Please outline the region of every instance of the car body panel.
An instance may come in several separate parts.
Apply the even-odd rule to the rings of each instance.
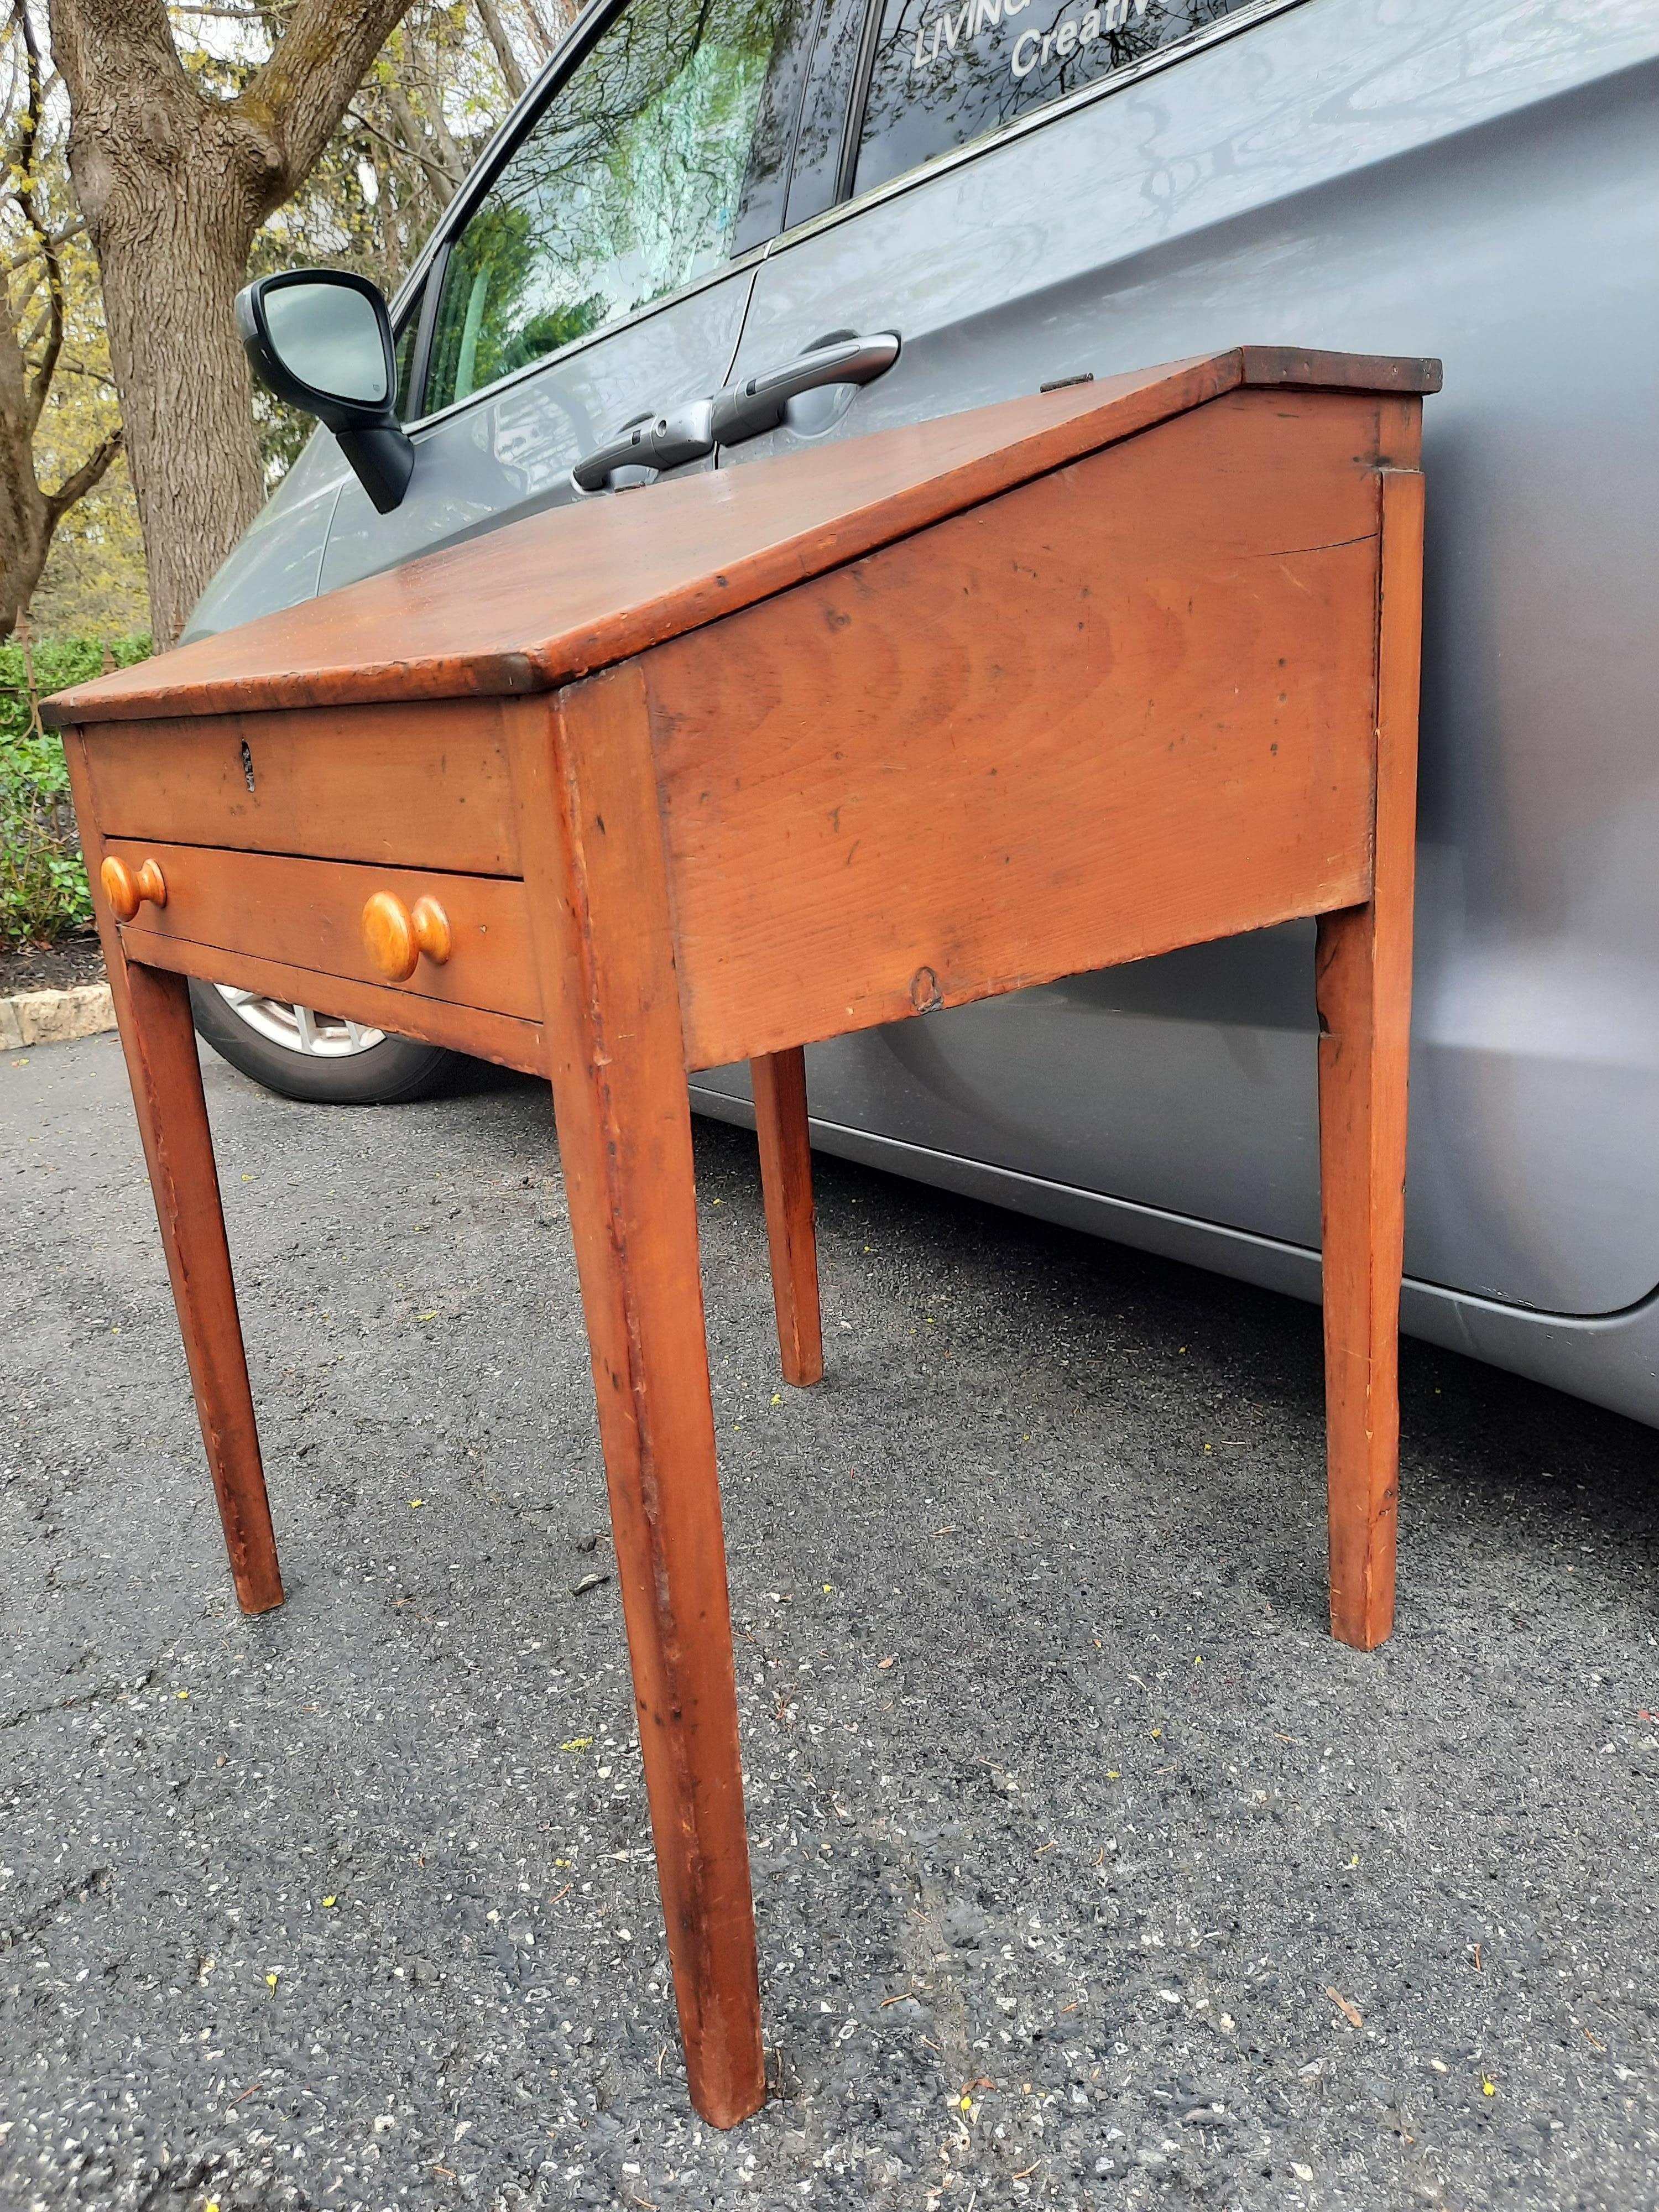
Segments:
[[[652,309],[563,352],[533,375],[516,377],[415,428],[417,462],[407,495],[393,514],[380,516],[354,478],[341,494],[323,562],[320,589],[328,590],[413,556],[581,495],[570,480],[571,465],[627,422],[682,397],[712,393],[724,382],[735,351],[753,281],[751,270],[739,270]]]
[[[928,1150],[869,1130],[830,1121],[815,1113],[811,1124],[814,1148],[986,1202],[1317,1304],[1322,1294],[1318,1250],[1116,1198],[1073,1184],[1049,1182],[988,1164],[982,1159]],[[1547,1314],[1408,1278],[1402,1285],[1401,1320],[1405,1333],[1589,1400],[1651,1425],[1659,1420],[1659,1293],[1613,1315],[1586,1316]],[[752,1127],[754,1110],[746,1095],[708,1088],[701,1075],[692,1085],[693,1107],[711,1117]],[[822,1089],[817,1059],[824,1048],[807,1048],[809,1091]]]
[[[754,280],[751,262],[571,347],[534,371],[509,379],[409,428],[418,455],[408,494],[391,514],[378,514],[328,432],[320,428],[198,603],[184,635],[187,642],[580,495],[569,478],[572,464],[625,422],[680,397],[713,392],[729,373]]]
[[[1579,10],[1478,0],[1458,15],[1379,0],[1308,0],[1156,72],[930,172],[778,247],[762,270],[736,373],[787,355],[824,325],[900,328],[905,350],[895,372],[851,400],[829,436],[993,400],[1084,368],[1103,373],[1264,335],[1346,350],[1440,354],[1446,389],[1425,409],[1430,514],[1408,1269],[1417,1278],[1543,1310],[1585,1314],[1626,1307],[1659,1278],[1659,963],[1642,955],[1659,925],[1659,779],[1652,739],[1659,627],[1632,617],[1659,549],[1659,415],[1650,399],[1659,270],[1659,15],[1620,4]],[[814,1109],[911,1144],[1309,1246],[1319,1233],[1310,932],[1292,928],[934,1018],[819,1054]],[[788,430],[720,458],[724,466],[805,442]],[[1077,215],[1110,205],[1109,240]]]
[[[320,429],[314,434],[252,526],[220,568],[192,611],[182,640],[188,641],[295,605],[317,593],[330,524],[349,471],[331,434]]]
[[[1454,15],[1430,0],[1273,0],[810,222],[721,276],[430,420],[407,509],[375,518],[321,433],[205,598],[191,629],[220,628],[567,495],[568,461],[622,421],[789,359],[834,332],[902,331],[900,362],[877,383],[796,405],[793,428],[719,456],[720,465],[992,401],[1071,374],[1108,374],[1245,340],[1442,356],[1446,388],[1425,408],[1430,520],[1406,1328],[1659,1424],[1659,756],[1652,739],[1659,644],[1649,604],[1659,544],[1659,414],[1650,398],[1659,301],[1659,15],[1648,0],[1469,0]],[[1307,1297],[1318,1297],[1318,1188],[1310,929],[1297,924],[811,1048],[815,1143],[930,1182]],[[751,1119],[744,1069],[697,1077],[699,1110]]]

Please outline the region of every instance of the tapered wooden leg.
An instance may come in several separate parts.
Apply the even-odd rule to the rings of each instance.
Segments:
[[[1319,918],[1316,956],[1331,1620],[1335,1638],[1365,1650],[1382,1643],[1393,1630],[1398,1489],[1398,1310],[1402,1266],[1407,1148],[1423,478],[1402,471],[1383,477],[1382,588],[1374,896],[1370,903]]]
[[[1319,1066],[1329,1535],[1329,1595],[1332,1632],[1339,1640],[1368,1650],[1386,1639],[1393,1626],[1398,1464],[1397,1326],[1403,1236],[1404,1057],[1378,1033],[1376,910],[1370,906],[1320,918],[1318,936]]]
[[[102,893],[99,873],[103,858],[80,732],[68,730],[64,746],[103,952],[199,1419],[239,1605],[248,1614],[269,1611],[283,1602],[282,1584],[261,1460],[186,981],[183,976],[127,962],[118,928]]]
[[[195,1398],[239,1606],[246,1613],[259,1613],[281,1605],[283,1596],[238,1312],[185,978],[125,961],[112,927],[106,934],[106,962]]]
[[[804,1051],[796,1047],[755,1059],[750,1065],[777,1328],[784,1380],[799,1388],[822,1380],[823,1362],[813,1211],[811,1153]]]
[[[626,668],[565,693],[560,708],[527,702],[513,720],[523,847],[538,930],[559,1139],[591,1352],[661,1892],[692,2102],[705,2119],[725,2128],[755,2112],[765,2097],[756,1950],[742,1793],[732,1638],[702,1297],[690,1116],[678,990],[642,696],[636,671]]]

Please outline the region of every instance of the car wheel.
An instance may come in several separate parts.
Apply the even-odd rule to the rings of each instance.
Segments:
[[[316,1103],[399,1103],[428,1095],[444,1084],[461,1056],[440,1048],[420,1044],[335,1016],[235,988],[191,980],[190,987],[196,1029],[223,1059],[264,1087],[293,1099]]]

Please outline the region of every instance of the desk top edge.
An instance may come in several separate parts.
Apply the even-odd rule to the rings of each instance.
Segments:
[[[58,694],[41,705],[51,727],[420,700],[507,697],[558,688],[831,569],[1242,387],[1286,387],[1408,397],[1440,389],[1438,361],[1243,345],[1114,378],[1073,386],[652,488],[653,532],[642,564],[632,494],[552,508]],[[569,571],[562,609],[544,563],[562,552]],[[380,647],[373,659],[349,649],[361,638]],[[647,573],[630,589],[619,580],[641,564]],[[400,632],[428,650],[398,650]]]

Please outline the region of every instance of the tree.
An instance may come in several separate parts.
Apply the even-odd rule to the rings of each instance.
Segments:
[[[312,261],[356,268],[392,292],[512,99],[549,58],[574,13],[568,0],[406,0],[389,34],[307,174],[297,174],[305,153],[288,124],[269,116],[272,63],[293,0],[168,0],[165,9],[175,71],[157,41],[155,14],[127,40],[126,59],[139,58],[136,96],[125,107],[117,83],[106,83],[100,128],[125,115],[127,135],[151,147],[149,167],[163,167],[153,143],[201,107],[216,126],[234,110],[278,146],[291,178],[289,192],[255,234],[245,268],[221,278],[219,375],[230,374],[245,441],[246,389],[239,354],[228,353],[228,287],[251,275]],[[70,106],[52,50],[39,35],[50,0],[0,1],[0,149],[10,163],[0,199],[0,244],[12,276],[0,346],[15,336],[24,358],[0,363],[0,636],[32,593],[35,629],[125,632],[147,629],[143,544],[125,455],[94,252],[71,200],[63,144]],[[228,480],[234,495],[221,522],[178,576],[171,627],[314,427],[261,392],[253,394],[257,494],[244,450],[241,471],[215,469],[191,494],[204,502]],[[196,526],[178,506],[163,465],[160,496],[144,501],[152,556],[181,568],[173,540]],[[82,26],[83,47],[101,69],[112,9],[77,3],[70,11]],[[61,295],[62,337],[54,340],[48,279]],[[48,351],[50,392],[42,409],[33,390]],[[179,380],[204,374],[195,355],[172,366]],[[164,265],[155,293],[137,288],[150,301],[168,290]],[[197,432],[185,422],[173,445],[189,446]],[[163,239],[171,257],[180,246],[171,222]],[[38,563],[48,539],[54,548],[42,574]],[[346,70],[327,88],[336,99]]]
[[[230,313],[258,228],[307,179],[408,0],[295,0],[264,57],[229,98],[186,68],[163,0],[49,0],[52,54],[70,95],[69,165],[79,207],[98,257],[113,375],[120,396],[131,473],[143,534],[154,625],[158,644],[174,639],[196,597],[252,519],[265,493],[246,362]],[[256,31],[277,19],[250,11],[243,20]]]
[[[3,109],[5,180],[0,197],[0,252],[5,256],[5,283],[0,286],[0,637],[9,636],[40,580],[58,527],[70,509],[100,483],[120,450],[123,437],[105,359],[94,272],[78,217],[70,208],[52,116],[52,91],[33,24],[21,0],[16,0],[4,32],[10,79]]]
[[[303,187],[269,222],[253,243],[251,275],[313,262],[351,268],[392,293],[521,86],[552,51],[553,40],[531,0],[507,0],[491,7],[492,31],[470,0],[413,0],[349,106],[334,136]],[[290,465],[315,425],[264,392],[255,392],[255,409],[268,485]]]

